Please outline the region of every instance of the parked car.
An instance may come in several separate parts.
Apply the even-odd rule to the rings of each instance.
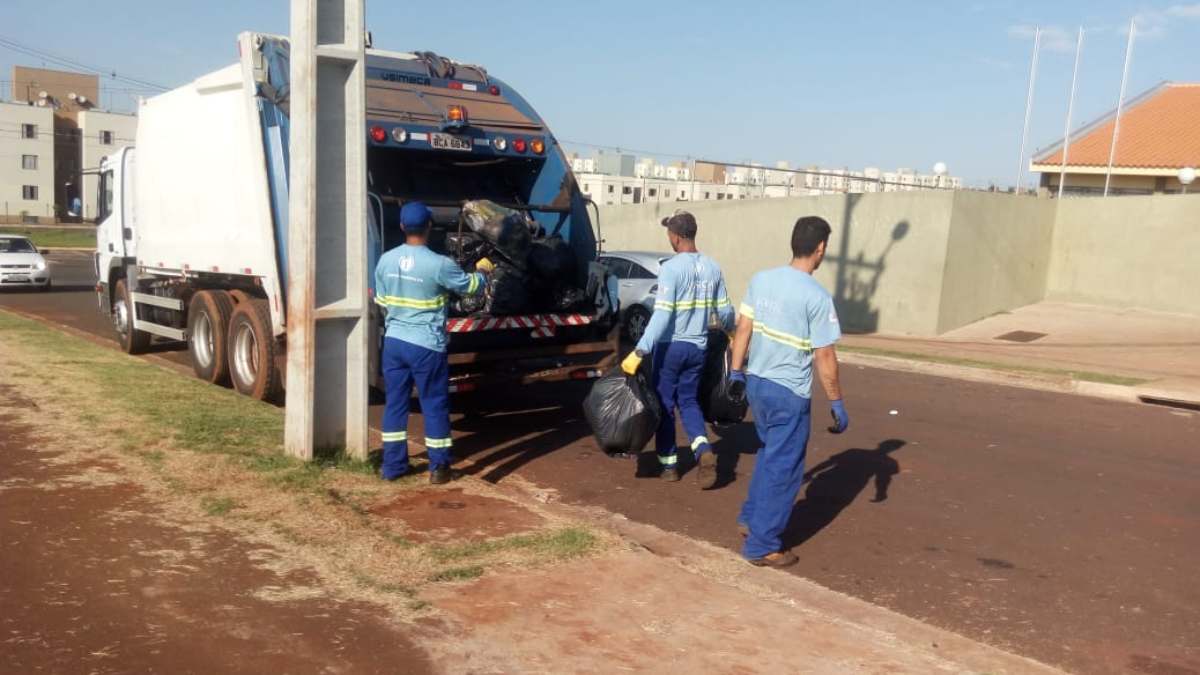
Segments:
[[[659,252],[616,251],[602,253],[596,260],[608,268],[611,273],[619,279],[620,319],[623,333],[628,340],[635,342],[640,339],[652,314],[657,290],[657,280],[662,263],[672,257]]]
[[[0,234],[0,288],[26,288],[35,287],[47,291],[51,286],[51,276],[48,263],[44,256],[48,251],[41,251],[26,237],[18,235]]]

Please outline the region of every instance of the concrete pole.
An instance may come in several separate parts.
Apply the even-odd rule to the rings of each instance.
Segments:
[[[1038,26],[1035,31],[1034,45],[1029,78],[1023,128],[1020,142],[1017,173],[1015,189],[1015,194],[1020,194],[1025,164],[1025,153],[1027,142],[1034,95],[1041,40],[1041,30]]]
[[[1106,171],[1104,191],[1103,196],[1107,197],[1110,189],[1112,166],[1115,160],[1120,126],[1120,120],[1123,109],[1123,104],[1125,97],[1128,77],[1136,28],[1136,17],[1130,23],[1122,77],[1118,101],[1114,122],[1114,127],[1110,145],[1110,151]]]
[[[288,254],[286,422],[285,443],[287,454],[309,460],[317,449],[343,449],[348,455],[365,460],[368,450],[367,425],[370,326],[368,308],[365,79],[365,25],[364,0],[291,0],[291,142]]]
[[[1084,37],[1084,30],[1082,26],[1078,30],[1077,41],[1069,99],[1064,132],[1064,137],[1057,198],[1061,199],[1063,194],[1070,141],[1070,133],[1076,92],[1078,72]]]

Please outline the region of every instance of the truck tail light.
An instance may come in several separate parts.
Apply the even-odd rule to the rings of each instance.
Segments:
[[[405,143],[408,139],[408,131],[401,127],[394,127],[391,132],[391,135],[394,141],[398,143]]]
[[[461,82],[452,80],[448,84],[448,89],[458,90],[463,90],[463,85]]]
[[[516,152],[521,153],[526,152],[527,146],[526,140],[523,138],[517,138],[512,141],[512,147]]]
[[[377,143],[384,143],[387,138],[387,132],[382,126],[373,126],[370,130],[370,135],[373,141]]]
[[[543,140],[539,138],[535,138],[530,141],[530,149],[536,154],[540,155],[544,153],[545,149],[545,144]]]
[[[496,96],[500,96],[500,88],[495,84],[489,86],[488,90],[491,95]]]
[[[507,139],[503,137],[498,136],[493,138],[492,144],[495,150],[503,152],[507,149],[508,145]]]
[[[466,124],[467,120],[467,112],[465,107],[460,105],[452,105],[447,107],[447,113],[446,117],[449,122],[461,125]]]

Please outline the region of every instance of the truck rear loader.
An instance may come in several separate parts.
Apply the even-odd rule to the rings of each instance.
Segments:
[[[195,376],[260,399],[276,399],[285,384],[289,135],[288,40],[278,36],[245,32],[238,37],[239,62],[141,103],[135,144],[104,158],[100,168],[96,265],[98,306],[111,320],[122,348],[132,354],[148,349],[152,340],[186,341]],[[520,213],[536,239],[569,256],[569,293],[530,281],[529,297],[521,312],[497,314],[492,304],[468,307],[456,302],[450,320],[451,391],[467,391],[490,384],[590,379],[615,360],[616,284],[596,261],[600,240],[563,151],[541,117],[516,91],[481,67],[458,63],[428,52],[416,54],[367,49],[366,109],[350,113],[365,115],[370,223],[366,257],[372,270],[381,252],[404,242],[397,213],[404,202],[421,199],[435,212],[430,246],[470,268],[474,261],[491,250],[486,241],[474,241],[467,254],[464,203],[484,203]],[[317,255],[345,255],[346,241],[317,237]],[[372,314],[372,329],[379,345],[380,315]],[[525,261],[509,260],[515,275]]]

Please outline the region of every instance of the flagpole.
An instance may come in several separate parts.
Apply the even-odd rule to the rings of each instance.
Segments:
[[[1084,37],[1084,30],[1082,26],[1078,30],[1075,58],[1065,125],[1061,164],[1057,197],[1061,199],[1063,194],[1068,156],[1074,102],[1075,102],[1077,79]]]
[[[1035,35],[1028,87],[1023,129],[1021,137],[1018,161],[1018,166],[1015,190],[1015,194],[1021,194],[1021,183],[1023,178],[1026,147],[1035,88],[1036,77],[1041,37],[1041,31],[1040,26],[1035,28]]]
[[[1122,79],[1110,147],[1110,151],[1106,171],[1105,184],[1103,196],[1108,197],[1111,180],[1112,168],[1115,158],[1118,140],[1121,114],[1125,97],[1130,64],[1136,29],[1136,16],[1130,22]]]

